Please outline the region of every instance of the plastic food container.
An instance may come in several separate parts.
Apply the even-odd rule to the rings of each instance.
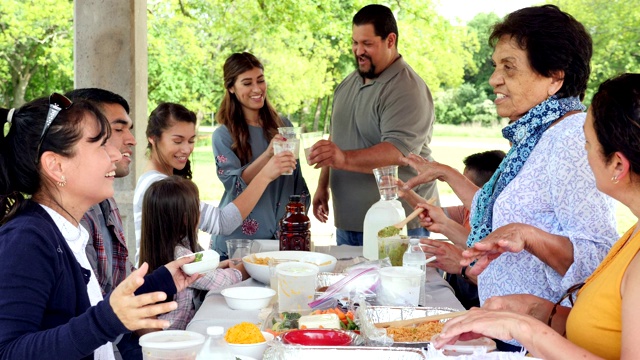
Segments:
[[[201,349],[206,338],[201,334],[195,332],[182,330],[167,330],[154,332],[144,335],[139,339],[139,343],[142,348],[143,360],[195,360],[198,353]]]
[[[387,257],[390,259],[392,266],[402,266],[403,256],[407,249],[409,245],[409,239],[407,236],[399,235],[398,236],[382,238],[378,236],[378,258],[383,259]]]
[[[323,329],[307,329],[305,330],[295,330],[287,332],[282,336],[283,342],[287,344],[294,344],[306,346],[346,346],[351,344],[352,338],[346,331]]]

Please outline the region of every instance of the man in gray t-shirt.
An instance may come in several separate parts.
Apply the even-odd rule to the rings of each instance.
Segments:
[[[309,160],[322,170],[313,202],[313,213],[320,221],[325,222],[328,218],[329,186],[333,195],[333,206],[338,245],[362,245],[363,223],[366,211],[381,198],[371,169],[389,165],[402,165],[399,158],[415,153],[432,160],[428,145],[431,139],[434,120],[433,101],[429,90],[424,82],[403,59],[397,49],[398,32],[395,19],[390,9],[381,5],[368,5],[357,12],[353,19],[352,32],[352,48],[357,65],[357,70],[348,75],[334,92],[330,139],[318,142],[310,153]],[[414,189],[425,199],[438,198],[435,181]],[[416,220],[408,225],[409,235],[429,235]],[[400,166],[399,177],[405,181],[418,174],[412,167]],[[408,215],[412,210],[407,204],[403,204]]]

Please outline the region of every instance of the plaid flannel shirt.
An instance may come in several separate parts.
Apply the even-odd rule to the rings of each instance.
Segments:
[[[135,269],[128,259],[128,251],[121,218],[117,204],[113,198],[108,198],[102,202],[91,207],[83,217],[81,222],[89,233],[90,237],[87,246],[87,255],[102,291],[103,296],[111,291],[131,273]],[[111,242],[112,253],[107,255],[104,244],[106,240]],[[103,233],[103,228],[100,223],[105,223],[109,233]],[[112,260],[112,264],[110,269],[109,266],[108,255]]]
[[[219,291],[224,288],[242,281],[242,273],[238,270],[229,268],[223,269],[218,269],[204,273],[204,276],[194,282],[186,289],[177,293],[174,300],[178,303],[177,309],[168,313],[158,316],[158,318],[170,321],[171,324],[168,330],[184,330],[187,326],[194,316],[202,301],[201,296],[205,296],[208,291]],[[179,245],[175,247],[174,255],[176,259],[182,256],[194,253],[186,246]]]

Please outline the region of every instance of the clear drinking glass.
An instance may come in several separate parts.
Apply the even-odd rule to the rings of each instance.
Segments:
[[[373,169],[374,174],[382,200],[394,200],[398,198],[398,188],[397,184],[398,176],[398,165],[387,166]]]

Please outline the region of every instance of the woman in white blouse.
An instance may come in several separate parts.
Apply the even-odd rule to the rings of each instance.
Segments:
[[[582,130],[586,115],[582,104],[590,71],[589,64],[592,52],[591,38],[582,24],[553,5],[520,9],[510,14],[493,28],[490,40],[494,45],[493,62],[496,67],[489,81],[496,95],[495,104],[499,115],[510,119],[512,123],[503,129],[503,134],[513,145],[492,179],[479,190],[453,169],[443,166],[431,167],[428,161],[413,156],[404,161],[417,169],[422,174],[406,183],[407,188],[437,178],[448,182],[456,193],[471,210],[471,233],[467,241],[468,247],[485,238],[508,244],[528,244],[518,249],[506,244],[512,252],[479,259],[473,266],[463,268],[467,276],[478,276],[479,297],[482,305],[491,296],[527,293],[555,302],[574,284],[584,281],[595,269],[617,238],[613,200],[598,191],[584,151],[584,135]]]

